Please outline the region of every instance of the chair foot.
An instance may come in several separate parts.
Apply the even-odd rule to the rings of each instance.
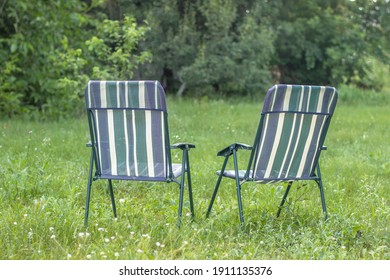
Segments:
[[[288,186],[287,187],[286,191],[283,197],[280,205],[278,209],[277,215],[275,216],[279,217],[283,206],[285,202],[291,188],[292,184],[292,182],[289,182]]]

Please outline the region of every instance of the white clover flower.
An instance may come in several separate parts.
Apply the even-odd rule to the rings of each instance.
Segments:
[[[125,203],[125,199],[121,198],[123,199],[119,199],[119,201],[121,204]]]
[[[119,257],[119,253],[117,252],[115,252],[114,256],[117,257]]]
[[[98,228],[98,231],[102,232],[106,230],[103,228]]]
[[[82,232],[81,232],[77,235],[82,238],[83,236],[84,238],[84,233]]]
[[[137,253],[143,253],[143,250],[139,249],[137,249]]]
[[[91,259],[91,255],[89,253],[86,257],[87,259]]]
[[[107,243],[110,242],[110,239],[106,238],[103,240]]]
[[[132,231],[132,232],[129,233],[132,235],[134,235],[136,233]]]
[[[55,231],[54,230],[54,227],[50,227],[49,230],[51,232]]]
[[[54,234],[50,236],[51,239],[55,239],[56,236]]]
[[[157,247],[160,247],[161,246],[160,242],[157,242],[155,243]]]

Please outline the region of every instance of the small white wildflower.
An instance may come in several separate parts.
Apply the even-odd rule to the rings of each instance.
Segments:
[[[160,242],[156,242],[156,246],[159,247],[161,246]]]
[[[163,244],[161,244],[160,247],[163,248],[166,246]]]
[[[117,252],[115,252],[114,256],[117,257],[119,257],[119,253]]]
[[[82,232],[81,232],[77,235],[80,237],[84,237],[84,233]]]
[[[24,214],[24,217],[27,217],[28,215],[29,214]]]
[[[91,259],[91,255],[89,253],[86,257],[87,259]]]
[[[260,241],[260,244],[263,245],[264,243],[264,241]]]
[[[99,229],[97,230],[102,232],[106,229],[102,228],[98,228]]]
[[[110,239],[106,238],[103,240],[107,243],[110,242]]]
[[[86,232],[85,234],[87,237],[90,236],[90,233]]]
[[[113,236],[112,235],[111,240],[114,240],[115,238],[115,236]]]
[[[346,249],[346,247],[345,246],[341,246],[342,249]]]
[[[70,254],[68,254],[67,257],[70,258],[73,256]]]
[[[54,234],[50,236],[51,239],[55,239],[56,236]]]
[[[129,233],[132,235],[134,235],[136,233],[132,231],[132,232]]]
[[[49,230],[51,232],[55,231],[54,230],[54,227],[50,227]]]
[[[137,253],[143,253],[143,250],[139,249],[138,248]]]
[[[188,241],[183,241],[183,244],[186,245],[188,244]]]
[[[119,201],[122,205],[125,201],[125,199],[119,199]]]
[[[17,225],[17,222],[12,223],[15,225]]]
[[[142,237],[149,237],[149,235],[147,234],[142,234]]]

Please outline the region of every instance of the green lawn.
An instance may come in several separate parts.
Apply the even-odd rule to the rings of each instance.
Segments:
[[[94,181],[91,202],[91,207],[88,230],[83,223],[90,150],[84,146],[89,140],[86,117],[56,122],[39,122],[16,119],[0,120],[0,259],[367,259],[390,259],[390,119],[389,102],[369,104],[362,102],[349,103],[340,100],[325,143],[328,147],[320,159],[329,216],[327,223],[323,219],[319,191],[314,182],[294,183],[286,207],[279,218],[274,217],[285,187],[281,184],[269,185],[244,184],[243,199],[245,222],[244,228],[240,229],[234,181],[228,179],[223,181],[210,218],[206,219],[205,215],[216,181],[215,171],[221,167],[222,159],[215,156],[218,150],[234,142],[252,143],[262,104],[260,100],[232,100],[226,101],[202,99],[193,100],[168,98],[171,143],[185,141],[194,143],[198,147],[190,151],[196,219],[192,224],[186,215],[189,206],[187,192],[185,198],[185,213],[180,230],[176,226],[179,191],[176,184],[158,183],[113,182],[119,218],[113,219],[109,195],[105,181]],[[239,159],[243,166],[249,154],[240,150]],[[173,157],[179,161],[180,153]]]

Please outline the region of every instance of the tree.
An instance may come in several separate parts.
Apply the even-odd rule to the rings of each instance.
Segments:
[[[101,7],[106,3],[100,0],[87,1],[71,0],[51,0],[43,1],[19,0],[17,1],[3,1],[0,12],[0,69],[0,106],[1,112],[9,115],[31,111],[40,111],[50,118],[66,116],[77,110],[83,108],[81,98],[86,82],[90,79],[108,79],[131,78],[134,66],[148,60],[151,56],[146,52],[137,50],[139,41],[141,41],[145,31],[145,27],[139,27],[132,18],[127,17],[122,20],[109,20]]]
[[[316,1],[298,0],[300,1],[282,1],[283,6],[278,17],[281,20],[277,28],[276,51],[275,63],[278,67],[281,75],[281,81],[287,83],[307,83],[339,85],[341,83],[356,83],[360,81],[359,86],[370,83],[367,79],[369,68],[368,60],[371,55],[385,57],[385,52],[379,52],[373,51],[389,45],[382,40],[388,40],[382,31],[389,28],[376,23],[385,19],[379,17],[366,21],[367,15],[370,15],[372,10],[377,11],[378,1],[344,1],[340,0]],[[382,6],[387,6],[387,11],[381,7],[381,12],[389,15],[388,1],[383,1]],[[378,28],[377,32],[372,32],[373,26]],[[374,35],[377,40],[372,40]]]
[[[151,30],[146,33],[146,39],[142,47],[150,49],[153,54],[153,63],[142,66],[139,70],[139,77],[155,78],[161,80],[168,90],[176,90],[179,96],[186,90],[193,93],[202,94],[252,94],[270,85],[272,79],[269,64],[274,49],[273,44],[274,36],[266,21],[268,17],[265,11],[269,11],[267,1],[206,0],[199,1],[173,0],[149,1],[144,2],[137,1],[123,0],[123,2],[137,4],[137,16],[139,20],[146,20]]]

